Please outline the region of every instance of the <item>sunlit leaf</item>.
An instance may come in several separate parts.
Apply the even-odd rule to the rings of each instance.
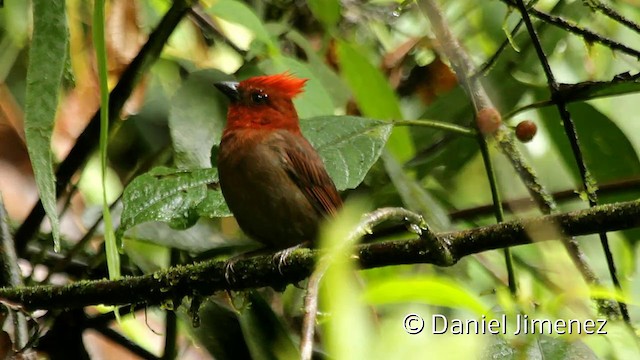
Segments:
[[[245,3],[234,0],[218,0],[208,11],[213,15],[218,16],[223,19],[243,26],[249,29],[254,34],[255,38],[273,49],[277,49],[276,48],[268,32],[261,21],[257,16],[252,8],[248,7]]]
[[[367,290],[364,295],[365,300],[374,305],[416,302],[433,305],[470,310],[480,315],[485,315],[489,313],[489,308],[480,301],[476,294],[470,293],[468,289],[458,284],[452,280],[442,277],[414,277],[416,278],[386,280],[372,284]]]
[[[338,359],[368,359],[372,357],[373,334],[371,320],[368,316],[365,304],[360,300],[359,295],[362,291],[355,271],[354,262],[350,260],[350,253],[354,248],[350,245],[359,240],[352,237],[352,233],[358,224],[363,213],[367,211],[366,204],[356,201],[348,201],[338,215],[323,227],[320,232],[320,243],[323,250],[323,256],[318,261],[317,269],[326,269],[320,289],[320,311],[331,314],[323,324],[325,338],[324,342],[329,352]]]
[[[350,44],[340,41],[337,50],[342,74],[351,89],[357,103],[364,116],[385,120],[402,119],[402,115],[396,95],[379,69],[375,67],[363,53]],[[408,128],[395,128],[390,137],[388,146],[393,155],[403,162],[413,155],[413,145]]]
[[[307,60],[309,64],[309,68],[316,78],[321,81],[325,89],[333,99],[334,107],[341,109],[345,107],[351,95],[350,91],[342,79],[327,65],[322,57],[317,53],[313,47],[305,37],[297,31],[291,30],[286,33],[287,38],[294,42],[304,50]]]
[[[298,112],[299,117],[302,118],[325,115],[330,115],[334,113],[334,106],[331,98],[321,82],[311,70],[309,65],[294,58],[285,56],[275,56],[270,59],[263,61],[258,65],[266,74],[273,74],[287,71],[298,77],[310,79],[305,85],[304,92],[293,100]]]

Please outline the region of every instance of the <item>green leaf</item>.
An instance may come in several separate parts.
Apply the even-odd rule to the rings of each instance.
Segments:
[[[120,226],[116,235],[120,239],[128,229],[138,224],[150,221],[159,221],[168,223],[176,228],[186,228],[193,225],[197,219],[199,205],[204,201],[209,201],[216,197],[208,192],[207,185],[217,183],[218,178],[217,169],[176,170],[164,167],[158,167],[134,179],[125,189],[123,195],[123,202],[124,206]],[[216,208],[209,206],[210,216],[228,216],[230,212],[222,200],[222,194],[216,190],[218,198],[215,203],[220,205]]]
[[[318,80],[322,82],[324,89],[328,92],[331,97],[336,108],[341,109],[345,107],[351,96],[350,91],[339,75],[334,72],[325,62],[323,58],[317,54],[315,50],[306,38],[296,30],[290,30],[286,35],[286,37],[304,50],[310,69]]]
[[[328,172],[339,190],[357,187],[361,183],[368,171],[378,158],[389,136],[392,125],[383,121],[350,116],[324,116],[301,120],[300,124],[303,133],[322,157]]]
[[[216,359],[222,360],[243,359],[251,359],[251,355],[248,348],[238,319],[237,312],[231,309],[228,305],[228,300],[220,301],[214,297],[208,297],[200,307],[197,316],[199,317],[198,326],[194,325],[190,314],[185,311],[185,306],[180,306],[179,310],[180,318],[189,325],[184,328],[189,330],[200,346],[204,348]]]
[[[480,315],[484,315],[489,314],[490,310],[486,305],[479,301],[477,295],[470,293],[467,289],[448,279],[440,277],[414,277],[416,278],[404,279],[383,280],[377,283],[372,283],[367,289],[364,295],[364,299],[369,303],[375,305],[418,302],[426,304],[453,308],[468,309]]]
[[[342,74],[352,91],[356,101],[364,116],[377,119],[396,120],[402,119],[402,115],[397,97],[381,72],[373,65],[369,61],[362,51],[358,50],[344,41],[339,41],[337,51]],[[409,130],[403,127],[393,129],[388,145],[390,152],[401,161],[405,161],[415,153]]]
[[[401,119],[402,115],[396,95],[381,72],[373,65],[369,61],[362,51],[358,50],[351,45],[343,41],[338,42],[337,52],[343,76],[353,92],[355,99],[364,115],[368,117],[388,120],[395,119]]]
[[[226,116],[226,105],[222,99],[223,95],[213,87],[215,82],[229,80],[229,76],[215,70],[205,70],[192,73],[177,91],[172,100],[169,115],[169,126],[175,154],[175,163],[178,168],[203,168],[211,166],[211,150],[212,146],[219,143]]]
[[[4,8],[0,7],[0,19],[2,20],[3,36],[8,36],[11,40],[14,46],[21,48],[25,46],[28,40],[30,22],[25,20],[29,18],[30,2],[28,1],[5,1]],[[35,21],[34,23],[34,34],[35,32]],[[46,3],[46,0],[41,2]]]
[[[636,79],[615,79],[611,81],[593,82],[583,82],[576,84],[560,84],[560,90],[564,92],[565,96],[565,101],[570,102],[588,100],[603,97],[623,95],[633,93],[640,92],[640,80]]]
[[[528,342],[529,345],[525,347],[514,345],[504,338],[499,336],[492,337],[492,342],[486,349],[480,358],[483,360],[513,360],[526,358],[527,359],[555,359],[559,360],[566,359],[575,359],[592,360],[599,359],[597,355],[583,342],[579,340],[570,341],[566,338],[541,335],[530,335],[536,339]]]
[[[227,206],[225,201],[221,193],[221,191],[217,190],[207,189],[206,195],[203,201],[198,204],[196,210],[198,216],[208,218],[213,218],[231,216],[231,213]]]
[[[446,186],[452,181],[459,172],[480,150],[475,139],[455,135],[447,137],[447,142],[437,146],[438,142],[443,140],[443,132],[425,128],[417,127],[412,129],[411,133],[414,143],[420,144],[421,148],[429,151],[420,151],[405,165],[416,168],[420,176],[433,175]],[[445,94],[439,95],[434,102],[429,105],[422,118],[439,120],[467,126],[471,124],[473,117],[473,110],[470,101],[461,87],[457,86]],[[506,86],[507,80],[499,84]],[[434,168],[440,168],[439,172],[434,172]],[[520,97],[518,92],[511,91],[507,94],[517,93]]]
[[[59,220],[57,215],[55,181],[53,170],[52,152],[50,146],[51,137],[57,109],[59,92],[67,52],[68,38],[65,10],[65,2],[61,0],[38,0],[33,2],[33,12],[34,24],[32,44],[29,53],[29,62],[27,74],[25,136],[37,186],[44,209],[51,222],[55,250],[59,250]]]
[[[341,15],[341,8],[339,0],[308,0],[307,4],[309,8],[315,17],[319,20],[328,28],[333,28],[340,19]]]
[[[305,86],[304,92],[293,100],[300,118],[305,118],[309,117],[334,114],[334,105],[330,96],[323,86],[323,82],[319,80],[311,70],[307,64],[293,58],[284,56],[275,56],[270,59],[264,61],[259,64],[260,69],[269,74],[278,73],[288,71],[298,77],[310,79]]]
[[[271,50],[277,52],[277,48],[270,37],[269,33],[253,10],[245,4],[239,1],[231,0],[219,0],[208,10],[211,15],[217,16],[227,21],[241,25],[245,27],[253,33],[256,39],[267,45]]]
[[[581,148],[588,168],[595,180],[600,183],[627,178],[640,174],[640,162],[633,146],[626,136],[612,120],[592,106],[586,103],[577,103],[567,106],[576,127]],[[570,145],[559,118],[558,111],[554,106],[540,110],[541,117],[560,155],[573,176],[576,183],[580,183],[580,178],[577,166]]]
[[[408,209],[415,211],[422,215],[427,223],[436,231],[447,230],[451,228],[448,213],[440,202],[428,192],[424,189],[422,185],[405,172],[395,158],[386,153],[382,155],[385,168],[403,202]]]
[[[291,337],[291,333],[284,325],[282,321],[274,312],[264,298],[255,291],[249,293],[250,306],[242,310],[239,317],[240,325],[252,359],[294,359],[299,358],[299,353],[298,348]]]
[[[319,243],[323,254],[319,259],[315,271],[325,271],[319,293],[320,310],[331,315],[323,323],[323,341],[328,352],[337,359],[372,359],[372,347],[375,338],[373,330],[372,318],[359,296],[363,289],[356,273],[355,264],[351,259],[354,250],[352,245],[359,240],[352,235],[363,215],[368,209],[368,205],[359,199],[346,201],[338,216],[334,217],[320,229]],[[344,340],[348,333],[348,341]]]
[[[246,245],[236,239],[231,239],[227,240],[219,235],[220,230],[207,221],[198,221],[194,226],[184,230],[176,230],[163,223],[157,222],[149,222],[137,225],[126,234],[126,244],[129,245],[132,241],[150,243],[160,245],[164,247],[184,250],[194,254],[201,253],[209,250],[238,245]]]

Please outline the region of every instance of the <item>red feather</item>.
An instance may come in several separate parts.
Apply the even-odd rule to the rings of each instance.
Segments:
[[[291,99],[303,92],[303,89],[308,79],[304,78],[298,78],[287,72],[285,72],[280,74],[259,76],[250,78],[241,82],[240,83],[239,88],[250,89],[259,89],[271,95],[277,95],[284,96]]]

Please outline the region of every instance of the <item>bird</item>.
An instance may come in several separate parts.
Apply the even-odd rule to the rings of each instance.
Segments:
[[[314,243],[318,235],[319,228],[324,219],[335,215],[342,205],[342,200],[319,154],[301,132],[298,115],[292,100],[301,93],[308,79],[299,78],[286,72],[273,75],[255,76],[239,82],[219,82],[214,84],[229,100],[226,124],[221,139],[217,161],[220,188],[227,204],[242,231],[249,237],[274,250],[292,249]],[[284,252],[280,258],[280,264],[288,253]]]

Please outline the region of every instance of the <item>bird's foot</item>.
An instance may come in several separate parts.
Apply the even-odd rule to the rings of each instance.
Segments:
[[[273,256],[273,260],[276,265],[277,263],[277,268],[280,275],[283,275],[282,267],[287,265],[287,260],[291,253],[296,250],[302,248],[308,247],[310,244],[310,242],[304,242],[299,244],[283,250],[276,252]]]
[[[225,267],[224,275],[226,282],[230,285],[234,282],[235,282],[234,270],[233,268],[236,262],[242,258],[244,258],[241,253],[241,255],[232,257],[232,258],[226,260],[224,267]]]

